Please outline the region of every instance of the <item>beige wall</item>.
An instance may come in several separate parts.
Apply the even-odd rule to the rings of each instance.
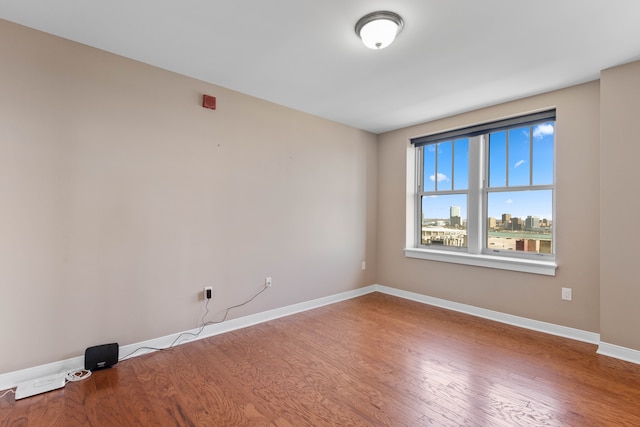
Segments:
[[[379,136],[378,197],[378,283],[431,296],[524,317],[594,332],[599,331],[599,259],[598,238],[599,216],[598,172],[599,160],[599,82],[582,85],[504,104],[384,134]],[[556,190],[557,262],[559,266],[555,277],[537,275],[408,258],[404,257],[407,186],[407,153],[410,138],[452,128],[461,127],[542,109],[549,107],[557,108],[556,141]],[[561,287],[573,287],[573,302],[561,301]]]
[[[82,355],[86,347],[116,341],[123,345],[198,327],[202,312],[201,289],[210,284],[215,290],[209,321],[221,317],[222,308],[242,302],[261,289],[265,276],[273,276],[273,287],[249,305],[230,312],[232,318],[338,293],[374,283],[375,271],[377,145],[374,135],[55,37],[0,20],[0,313],[1,373]],[[200,107],[203,92],[217,97],[218,109],[214,111]],[[367,260],[368,269],[361,271],[361,262]]]
[[[600,165],[601,175],[600,196],[601,200],[600,211],[600,244],[601,328],[601,341],[640,351],[640,275],[638,268],[640,249],[640,227],[637,222],[640,211],[640,168],[637,163],[640,156],[640,141],[638,127],[640,116],[640,61],[606,70],[601,73],[601,132]]]
[[[640,297],[634,266],[638,229],[632,220],[638,207],[635,192],[639,177],[634,128],[640,106],[640,62],[604,71],[599,81],[499,105],[376,136],[208,84],[31,30],[0,20],[0,261],[0,340],[5,350],[0,359],[0,374],[80,355],[89,346],[114,341],[124,345],[197,327],[204,306],[199,294],[205,285],[215,287],[210,320],[219,318],[224,307],[241,302],[260,289],[265,276],[273,276],[274,287],[247,306],[232,312],[231,317],[251,314],[376,283],[498,311],[602,334],[603,341],[640,350],[640,318],[634,304]],[[411,137],[550,107],[557,107],[557,276],[551,277],[404,258],[407,149]],[[210,111],[199,106],[203,92],[218,97],[218,110]],[[573,287],[573,302],[560,300],[560,287]],[[621,236],[609,230],[620,230],[620,211],[631,224]],[[366,259],[368,270],[359,268]]]

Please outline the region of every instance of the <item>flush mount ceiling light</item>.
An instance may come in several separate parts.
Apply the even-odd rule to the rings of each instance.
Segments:
[[[365,45],[371,49],[381,49],[390,45],[398,34],[403,30],[404,23],[401,17],[397,13],[386,11],[378,11],[367,14],[356,23],[355,30],[356,34],[360,37]]]

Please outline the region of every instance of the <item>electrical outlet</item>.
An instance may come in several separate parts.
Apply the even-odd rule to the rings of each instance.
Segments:
[[[572,288],[562,288],[562,300],[571,301],[572,301]]]
[[[270,277],[266,277],[265,280],[265,286],[267,287],[271,287],[272,285],[272,278]]]
[[[211,299],[212,297],[212,286],[206,286],[208,287],[204,287],[203,295],[203,299]]]
[[[366,261],[362,261],[361,266],[361,268],[363,271],[366,270]]]

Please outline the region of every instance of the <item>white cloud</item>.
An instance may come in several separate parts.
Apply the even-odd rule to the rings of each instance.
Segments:
[[[512,204],[513,202],[514,201],[510,198],[508,199],[507,199],[505,203],[508,204]]]
[[[439,173],[437,175],[437,180],[438,182],[445,181],[449,181],[449,179],[445,174]],[[430,179],[433,183],[436,179],[435,175],[430,175],[429,179]]]
[[[549,123],[544,123],[546,124],[541,124],[534,127],[533,134],[534,138],[543,138],[544,136],[553,135],[554,133],[554,127],[553,125]]]
[[[519,160],[519,161],[515,163],[514,168],[517,168],[523,164],[527,162],[524,160]]]

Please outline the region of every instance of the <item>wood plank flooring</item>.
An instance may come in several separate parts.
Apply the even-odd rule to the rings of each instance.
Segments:
[[[597,355],[595,346],[469,316],[374,292],[365,296],[118,363],[114,368],[96,372],[86,381],[66,384],[66,388],[15,402],[12,393],[0,400],[0,426],[409,426],[640,426],[640,366]]]

